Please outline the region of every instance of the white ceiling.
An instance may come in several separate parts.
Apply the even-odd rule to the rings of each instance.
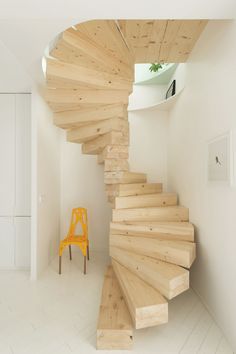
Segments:
[[[72,25],[90,19],[131,19],[160,18],[158,19],[177,18],[182,19],[187,18],[192,19],[196,18],[223,19],[229,19],[236,18],[236,4],[235,0],[147,0],[141,2],[140,0],[121,0],[117,1],[109,0],[96,0],[94,1],[82,0],[0,0],[0,39],[16,59],[22,69],[38,82],[42,80],[41,59],[45,48],[50,41],[59,33],[63,30]],[[3,69],[0,65],[0,79],[2,79],[1,73]]]

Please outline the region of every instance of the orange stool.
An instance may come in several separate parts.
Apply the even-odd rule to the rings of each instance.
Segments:
[[[61,274],[62,256],[63,251],[66,246],[69,246],[69,250],[70,260],[72,260],[72,256],[71,245],[77,245],[81,249],[82,253],[84,256],[84,274],[86,274],[86,257],[87,257],[89,261],[89,244],[88,235],[87,214],[87,210],[84,208],[74,208],[72,211],[71,223],[70,226],[69,231],[65,239],[60,242],[59,251],[59,274]],[[78,223],[80,223],[82,228],[82,234],[80,235],[75,235],[76,227]]]

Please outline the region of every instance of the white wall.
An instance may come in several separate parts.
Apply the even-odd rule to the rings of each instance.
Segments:
[[[64,132],[62,132],[61,141],[61,238],[65,237],[69,227],[72,208],[79,207],[84,207],[88,209],[89,230],[90,248],[97,251],[108,251],[109,231],[109,224],[111,220],[111,208],[110,208],[105,194],[103,165],[97,165],[97,155],[83,155],[81,152],[81,145],[79,144],[71,143],[66,141],[66,137]]]
[[[131,171],[147,173],[149,183],[150,182],[162,182],[164,189],[166,189],[167,175],[167,140],[168,118],[168,112],[155,110],[141,110],[143,111],[129,112],[130,132],[130,157],[129,159]]]
[[[196,225],[197,259],[191,271],[192,285],[210,310],[236,350],[236,321],[235,310],[236,288],[236,190],[226,185],[215,184],[209,185],[206,180],[207,168],[206,154],[207,142],[211,139],[231,129],[236,129],[235,108],[236,93],[235,89],[236,71],[235,63],[236,51],[235,41],[236,35],[236,22],[229,22],[220,23],[216,21],[208,24],[205,30],[190,57],[186,73],[186,87],[170,115],[169,128],[169,147],[168,178],[171,189],[179,193],[181,204],[190,208],[190,220]]]
[[[129,111],[140,109],[152,106],[164,100],[165,98],[166,91],[168,87],[167,85],[166,85],[147,84],[149,85],[134,85],[133,87],[133,91],[129,98]]]
[[[39,93],[38,89],[34,88],[32,94],[32,137],[33,135],[32,160],[32,227],[32,278],[35,279],[39,276],[58,252],[58,247],[60,236],[60,130],[54,126],[52,122],[52,114],[48,107]]]

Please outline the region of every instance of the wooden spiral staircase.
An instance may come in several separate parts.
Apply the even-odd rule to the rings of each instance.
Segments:
[[[171,62],[185,61],[205,25],[204,21],[110,21],[102,20],[83,23],[66,30],[56,40],[47,59],[47,69],[46,73],[47,87],[45,97],[54,114],[54,125],[67,130],[67,140],[74,143],[80,143],[84,154],[98,154],[98,164],[104,164],[104,181],[108,200],[113,209],[110,231],[110,254],[112,261],[105,276],[97,330],[97,349],[131,349],[133,340],[133,328],[138,329],[162,324],[168,321],[168,301],[189,288],[189,270],[196,256],[196,250],[194,240],[194,228],[188,221],[188,208],[178,205],[177,194],[162,192],[162,183],[148,183],[145,173],[130,172],[128,163],[129,129],[127,107],[134,80],[134,63],[158,61]],[[183,35],[187,30],[191,35]]]

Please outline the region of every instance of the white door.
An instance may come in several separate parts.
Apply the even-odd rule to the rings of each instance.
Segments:
[[[31,94],[16,94],[16,137],[15,141],[16,145],[16,188],[15,211],[15,216],[30,216],[31,214],[31,163],[30,165],[31,157],[31,121],[30,102]]]
[[[15,95],[9,94],[0,94],[0,167],[0,216],[12,216],[14,212],[15,196]]]
[[[14,219],[15,231],[15,266],[18,268],[25,268],[29,269],[30,267],[30,253],[31,255],[30,248],[31,221],[31,217],[15,217]]]
[[[15,238],[14,221],[13,217],[0,217],[0,268],[3,269],[10,269],[15,267],[15,256],[14,252],[15,248],[14,242],[15,244]]]

